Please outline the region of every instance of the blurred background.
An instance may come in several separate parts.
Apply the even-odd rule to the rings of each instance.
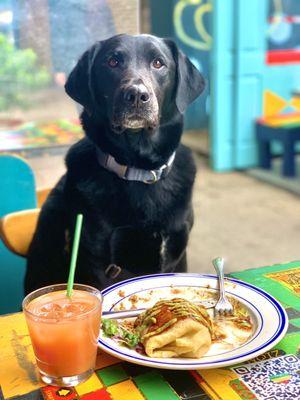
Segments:
[[[194,194],[195,223],[190,239],[188,252],[190,272],[212,272],[211,259],[217,256],[226,256],[228,271],[273,264],[300,259],[300,161],[298,156],[300,137],[300,3],[296,0],[95,0],[0,0],[0,154],[17,154],[26,160],[33,172],[35,189],[51,188],[64,172],[64,156],[70,146],[82,137],[76,104],[65,94],[63,87],[66,78],[84,50],[95,42],[123,32],[131,34],[146,33],[173,38],[204,76],[207,83],[204,94],[187,110],[183,142],[193,148],[198,168]],[[24,258],[9,254],[4,245],[0,243],[0,277],[8,258],[19,265],[19,271],[24,271]],[[14,202],[14,206],[0,206],[0,217],[8,212],[24,209],[24,205]]]

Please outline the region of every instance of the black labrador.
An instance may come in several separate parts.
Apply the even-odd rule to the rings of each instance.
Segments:
[[[48,284],[66,282],[67,278],[76,215],[81,212],[84,218],[75,280],[101,289],[117,281],[138,275],[162,272],[186,272],[186,249],[189,233],[193,223],[193,213],[191,203],[192,188],[195,176],[195,165],[190,151],[180,143],[183,126],[183,114],[189,104],[199,96],[204,87],[203,77],[173,41],[148,35],[131,36],[123,34],[97,43],[84,53],[71,73],[65,85],[67,94],[84,107],[81,118],[86,137],[71,147],[66,157],[67,171],[52,191],[41,211],[36,231],[29,250],[25,286],[26,293]]]

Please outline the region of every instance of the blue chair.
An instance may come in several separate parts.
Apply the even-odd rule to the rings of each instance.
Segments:
[[[30,166],[21,158],[16,156],[5,154],[0,155],[0,219],[10,213],[23,210],[33,209],[37,207],[36,190],[34,176]],[[9,250],[0,239],[0,314],[15,312],[20,311],[23,297],[24,297],[23,284],[25,272],[25,258],[18,256]]]
[[[281,142],[283,147],[283,152],[282,175],[288,177],[295,177],[296,173],[296,144],[300,142],[300,125],[299,123],[282,126],[271,126],[266,123],[261,123],[256,123],[256,136],[258,141],[258,145],[259,167],[266,169],[271,169],[272,156],[271,149],[272,149],[271,145],[273,141]]]

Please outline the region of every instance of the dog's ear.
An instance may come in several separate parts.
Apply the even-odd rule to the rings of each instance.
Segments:
[[[190,104],[202,93],[205,87],[205,82],[203,77],[198,70],[186,56],[178,48],[176,44],[173,40],[169,39],[163,39],[168,46],[172,52],[173,57],[176,64],[176,77],[177,81],[176,96],[175,100],[178,111],[183,114],[188,106]]]
[[[65,90],[68,95],[74,100],[80,104],[90,113],[92,113],[95,106],[95,101],[93,88],[92,81],[92,69],[96,58],[99,52],[102,45],[101,42],[97,42],[97,43],[87,50],[81,57],[71,72],[66,82],[65,86]]]

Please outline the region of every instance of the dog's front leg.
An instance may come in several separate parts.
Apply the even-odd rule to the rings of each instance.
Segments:
[[[186,208],[184,209],[183,213],[178,212],[177,217],[171,225],[170,223],[169,229],[163,233],[163,239],[161,249],[161,268],[163,272],[187,272],[187,265],[186,248],[188,243],[189,235],[193,225],[194,221],[194,215],[193,210],[191,204]]]
[[[69,252],[68,246],[69,242],[68,231],[66,221],[66,212],[60,191],[55,189],[50,195],[41,211],[36,231],[33,238],[27,257],[27,269],[25,279],[25,293],[28,293],[38,288],[55,283],[59,283],[66,282],[68,274]]]
[[[129,226],[117,227],[113,232],[110,239],[110,252],[111,262],[130,272],[133,276],[160,272],[160,260],[161,236],[152,231],[148,231],[145,229],[139,227]]]
[[[186,249],[188,241],[191,225],[187,220],[179,229],[173,230],[163,235],[163,239],[161,249],[161,264],[163,272],[186,272],[187,270]]]

